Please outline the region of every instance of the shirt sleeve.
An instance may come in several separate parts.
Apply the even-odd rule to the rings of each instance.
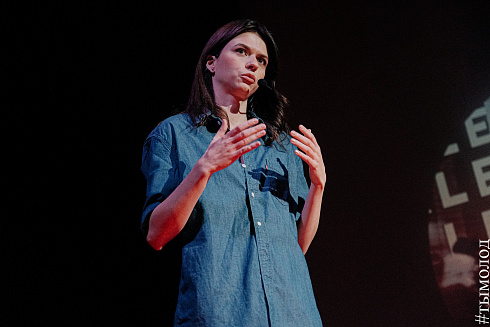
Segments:
[[[294,147],[289,156],[290,160],[289,159],[291,170],[290,177],[291,177],[289,182],[292,196],[294,200],[297,204],[295,212],[296,222],[300,217],[308,194],[309,188],[308,183],[305,176],[305,170],[303,160],[298,156],[294,152]]]
[[[175,153],[169,143],[163,137],[154,135],[148,137],[144,143],[142,157],[142,164],[141,169],[146,181],[146,197],[141,220],[141,228],[145,236],[148,232],[149,219],[153,210],[171,194],[178,185],[178,167],[175,163]]]

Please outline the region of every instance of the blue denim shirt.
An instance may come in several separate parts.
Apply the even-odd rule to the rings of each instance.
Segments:
[[[301,159],[294,154],[294,149],[287,138],[281,147],[276,141],[270,146],[263,145],[244,155],[241,160],[212,175],[181,234],[183,239],[181,275],[178,302],[174,320],[174,326],[244,326],[257,327],[266,326],[281,327],[292,326],[296,327],[323,326],[316,304],[305,258],[297,241],[297,223],[308,192]],[[152,210],[167,197],[179,185],[206,150],[216,132],[208,126],[195,126],[187,114],[179,114],[166,119],[153,130],[144,143],[142,169],[147,181],[146,200],[142,217],[142,226],[147,226]]]

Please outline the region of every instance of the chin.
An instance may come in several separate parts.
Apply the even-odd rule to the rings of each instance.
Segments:
[[[244,87],[246,88],[241,88],[234,94],[236,94],[236,98],[240,100],[240,101],[244,101],[248,99],[249,97],[255,93],[256,89],[252,89],[249,87]]]
[[[254,85],[250,85],[248,88],[248,96],[249,96],[253,95],[257,90],[259,88]]]

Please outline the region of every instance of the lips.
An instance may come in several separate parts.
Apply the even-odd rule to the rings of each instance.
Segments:
[[[244,74],[241,76],[245,83],[250,85],[251,84],[255,83],[255,76],[252,74]]]

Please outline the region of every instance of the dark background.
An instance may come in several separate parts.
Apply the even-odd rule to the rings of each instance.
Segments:
[[[307,256],[318,305],[325,326],[449,326],[451,322],[440,298],[430,259],[427,224],[434,177],[446,146],[462,135],[464,118],[490,96],[490,39],[488,1],[455,1],[444,3],[433,1],[387,2],[348,1],[176,2],[120,0],[91,3],[65,1],[16,4],[6,0],[1,6],[3,43],[0,52],[5,59],[0,63],[2,102],[3,161],[1,209],[2,268],[0,326],[118,326],[166,326],[172,319],[178,279],[178,259],[171,246],[159,253],[148,248],[138,227],[146,186],[140,168],[142,142],[155,125],[186,101],[198,56],[209,36],[220,26],[236,18],[254,18],[266,24],[275,36],[281,55],[281,70],[278,87],[292,102],[291,124],[294,129],[300,122],[312,129],[322,146],[328,178],[320,228]]]

